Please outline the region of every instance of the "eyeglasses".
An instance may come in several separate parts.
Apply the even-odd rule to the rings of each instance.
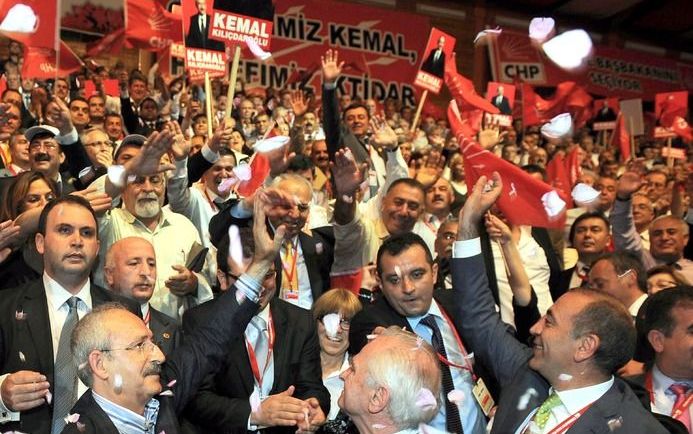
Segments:
[[[120,348],[100,349],[101,352],[126,351],[136,351],[142,354],[148,354],[154,351],[157,346],[155,343],[150,340],[146,340],[141,342],[133,344],[129,346],[124,348]]]
[[[29,150],[32,151],[38,150],[43,147],[44,148],[48,150],[52,150],[57,148],[58,146],[57,142],[55,140],[51,139],[50,140],[46,140],[38,142],[37,140],[36,142],[32,141],[29,145]]]
[[[164,177],[157,175],[148,177],[142,176],[138,176],[133,179],[130,183],[138,187],[144,185],[147,180],[154,186],[161,186],[164,182]]]
[[[266,280],[275,278],[277,273],[276,270],[269,270],[265,275],[263,279],[264,280]],[[229,277],[233,278],[234,280],[238,280],[240,277],[240,275],[237,275],[230,272],[225,272],[225,274]]]
[[[86,143],[85,142],[84,146],[91,147],[95,147],[110,148],[111,146],[110,142],[106,141],[94,141],[96,142]]]
[[[343,318],[341,319],[340,320],[340,327],[345,331],[350,329],[350,320],[348,319]],[[324,326],[323,320],[324,316],[318,319]]]

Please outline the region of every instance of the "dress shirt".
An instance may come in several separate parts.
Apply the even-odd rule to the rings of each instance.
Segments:
[[[144,411],[144,415],[140,415],[105,398],[96,393],[92,389],[92,394],[96,403],[97,403],[113,423],[119,434],[155,434],[155,428],[158,416],[160,402],[153,398],[146,404]]]
[[[557,426],[571,416],[597,400],[607,392],[612,386],[615,381],[613,376],[605,382],[585,387],[562,391],[555,391],[562,403],[552,409],[548,421],[544,427],[539,433],[548,433]],[[515,434],[522,434],[538,409],[538,408],[533,410],[519,427]],[[548,394],[550,394],[555,390],[551,387]]]
[[[253,377],[253,391],[251,395],[257,395],[261,401],[270,396],[270,392],[273,386],[274,378],[274,353],[272,352],[262,375],[262,387],[261,389]],[[246,328],[245,335],[247,341],[252,343],[256,341],[258,337],[256,328],[253,324],[252,318],[251,321]],[[271,313],[269,304],[267,304],[263,310],[259,312],[256,316],[262,318],[267,326],[269,332],[269,326]],[[250,419],[252,414],[248,417],[247,428],[248,430],[253,431],[263,428],[263,426],[252,425]],[[253,399],[249,398],[251,410],[253,406]]]
[[[296,267],[298,286],[298,299],[283,298],[283,300],[297,306],[307,310],[310,310],[313,304],[313,297],[310,282],[310,278],[303,253],[301,244],[298,235],[292,239],[292,245],[296,247]],[[280,253],[280,258],[283,258],[285,254],[285,244],[283,244]],[[276,270],[282,273],[282,282],[284,283],[287,276],[283,270]],[[288,269],[292,264],[282,264]]]
[[[550,271],[545,252],[532,236],[530,226],[520,226],[520,236],[517,247],[531,285],[537,296],[539,310],[541,315],[545,314],[552,302],[549,286]],[[501,314],[502,320],[509,324],[514,325],[513,294],[510,286],[502,253],[498,243],[491,242],[495,271],[499,293]]]
[[[323,384],[327,389],[330,394],[331,404],[329,413],[326,418],[328,420],[334,420],[340,409],[338,404],[338,400],[344,388],[344,381],[339,376],[343,372],[349,368],[349,356],[348,352],[345,352],[342,365],[338,370],[324,374],[323,380]]]
[[[633,302],[629,308],[628,307],[629,312],[633,318],[637,317],[638,312],[642,305],[648,297],[648,295],[643,293],[634,303]]]
[[[472,376],[467,370],[449,366],[455,389],[462,391],[468,399],[464,399],[459,407],[462,425],[465,434],[485,433],[486,422],[485,417],[473,394],[474,385]],[[429,315],[433,315],[441,333],[449,361],[458,365],[466,366],[468,364],[451,328],[449,323],[445,319],[437,302],[433,300],[428,312],[420,316],[412,317],[407,317],[407,321],[416,334],[430,344],[432,340],[432,332],[430,328],[420,323],[422,319]],[[446,427],[445,405],[441,405],[439,411],[430,423],[432,427],[445,431]],[[441,388],[441,402],[445,402],[447,398]]]
[[[88,278],[77,294],[72,294],[64,288],[44,271],[42,278],[46,295],[52,341],[54,362],[57,355],[61,332],[65,321],[69,312],[69,308],[66,303],[69,298],[73,296],[78,297],[77,310],[79,320],[88,313],[92,307],[92,299],[90,289],[90,282]],[[11,421],[19,421],[20,412],[11,412],[6,406],[0,396],[0,413],[6,417],[0,418],[0,422]],[[77,390],[78,398],[87,390],[87,386],[83,384],[80,379],[77,384]],[[11,373],[0,376],[0,388],[5,380]]]
[[[175,213],[164,206],[159,224],[152,231],[124,208],[112,209],[99,218],[99,232],[101,240],[101,248],[99,256],[99,264],[94,274],[95,281],[103,286],[103,262],[108,248],[117,241],[125,237],[136,236],[146,239],[153,245],[157,261],[157,279],[153,295],[149,302],[154,308],[166,314],[180,322],[184,310],[193,305],[200,304],[213,298],[212,292],[206,279],[202,274],[196,273],[198,280],[197,293],[184,297],[180,297],[172,294],[165,284],[166,280],[177,273],[171,266],[176,265],[183,265],[187,263],[190,250],[195,243],[202,244],[196,228],[185,216]]]
[[[589,267],[581,261],[579,259],[575,266],[575,268],[572,274],[568,289],[571,289],[581,287],[584,281],[580,276],[578,272],[587,267],[587,274],[589,271]]]
[[[693,387],[693,379],[689,379],[688,381],[675,381],[661,372],[655,363],[652,369],[652,385],[654,396],[654,402],[651,403],[651,411],[669,416],[670,416],[673,410],[673,407],[676,401],[676,396],[669,389],[670,386],[676,383],[685,383],[692,387]],[[691,420],[693,420],[693,406],[689,406],[688,410],[691,415]]]

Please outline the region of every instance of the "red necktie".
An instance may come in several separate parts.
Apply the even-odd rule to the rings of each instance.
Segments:
[[[690,402],[684,403],[689,397],[691,391],[688,385],[678,383],[680,384],[672,384],[668,389],[675,394],[676,398],[673,408],[672,417],[681,422],[685,425],[689,432],[691,432],[691,419],[689,409]]]

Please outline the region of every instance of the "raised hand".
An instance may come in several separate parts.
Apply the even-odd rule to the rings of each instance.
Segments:
[[[161,158],[164,154],[170,150],[174,141],[173,132],[166,130],[161,132],[155,131],[146,139],[139,153],[125,164],[127,175],[142,176],[147,176],[169,170],[174,170],[175,166],[171,164],[160,164]]]
[[[480,146],[484,149],[488,149],[492,148],[499,143],[500,139],[500,135],[498,126],[497,125],[491,126],[479,132],[478,142]]]
[[[502,245],[506,244],[507,242],[511,241],[512,237],[512,233],[510,229],[502,220],[491,213],[487,212],[485,216],[485,222],[486,230],[489,236],[492,240],[497,242]]]
[[[267,227],[266,220],[267,213],[271,211],[276,204],[277,198],[282,196],[274,196],[271,192],[262,190],[255,194],[254,205],[253,232],[254,236],[255,247],[253,263],[262,262],[273,261],[280,249],[286,232],[285,226],[281,225],[275,229],[274,238],[269,234]],[[263,270],[261,275],[265,275]],[[265,265],[269,266],[269,262]],[[290,205],[293,206],[293,201]],[[283,196],[281,200],[285,199]]]
[[[225,119],[216,129],[212,137],[208,143],[209,148],[214,152],[218,152],[220,148],[224,147],[228,148],[232,137],[233,130],[232,121]]]
[[[354,194],[364,180],[368,165],[364,163],[359,167],[349,149],[339,149],[335,155],[335,161],[330,163],[333,177],[338,195],[338,200],[342,196],[349,196]]]
[[[344,62],[339,62],[338,57],[338,51],[329,49],[324,56],[321,56],[321,60],[323,80],[324,83],[334,83],[341,73],[343,68]]]
[[[309,107],[310,99],[305,97],[305,93],[301,89],[292,91],[291,90],[290,97],[290,102],[291,108],[293,112],[296,117],[300,117],[304,115],[308,111]]]
[[[184,265],[172,265],[172,267],[177,273],[168,278],[165,283],[166,287],[176,296],[185,296],[196,292],[198,284],[198,280],[196,275]]]
[[[170,151],[173,158],[177,161],[181,161],[188,157],[190,151],[191,145],[189,140],[187,140],[181,129],[180,125],[175,121],[169,121],[166,125],[169,130],[173,136],[173,140]]]
[[[18,238],[21,230],[20,226],[14,224],[13,220],[7,220],[7,221],[0,223],[0,263],[4,262],[11,253],[12,251],[12,245]]]
[[[481,176],[477,181],[471,193],[467,199],[464,206],[459,215],[458,240],[465,240],[478,237],[478,226],[484,215],[496,201],[502,192],[502,181],[498,172],[494,172],[490,180],[485,176]]]
[[[632,171],[627,171],[622,174],[617,183],[617,197],[620,199],[626,200],[630,198],[632,194],[639,190],[643,184],[643,180],[641,176],[637,173]]]
[[[87,200],[97,215],[99,215],[112,208],[112,201],[111,197],[107,194],[100,191],[93,185],[86,189],[78,191],[71,193],[73,195],[79,196]]]
[[[54,98],[48,105],[46,109],[46,123],[59,129],[61,135],[69,134],[73,127],[71,119],[70,111],[66,103],[59,98]]]
[[[371,117],[369,121],[370,127],[373,133],[370,139],[371,144],[377,148],[382,148],[388,151],[390,151],[396,148],[398,144],[398,136],[382,116],[374,115],[376,116]]]

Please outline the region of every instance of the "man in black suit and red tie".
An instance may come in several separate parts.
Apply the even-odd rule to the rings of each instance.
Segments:
[[[185,42],[187,48],[195,48],[219,51],[224,51],[224,45],[222,42],[214,40],[208,38],[208,31],[211,24],[211,16],[206,13],[207,3],[206,5],[206,0],[196,0],[195,3],[198,13],[190,17],[190,23]]]
[[[498,108],[503,115],[512,115],[512,109],[510,106],[509,99],[504,96],[504,88],[501,84],[497,88],[497,95],[494,96],[491,101],[494,106]]]
[[[445,60],[446,59],[444,50],[445,40],[445,36],[440,36],[436,47],[432,49],[427,58],[421,67],[421,70],[429,73],[437,77],[442,78],[444,77]]]

